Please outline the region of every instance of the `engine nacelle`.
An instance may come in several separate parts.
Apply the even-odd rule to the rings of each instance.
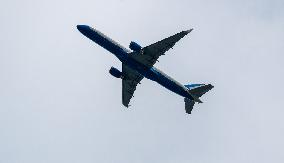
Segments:
[[[142,48],[140,45],[135,42],[131,41],[130,45],[129,46],[130,49],[136,52],[140,52]]]
[[[110,68],[109,73],[113,76],[117,78],[122,78],[122,72],[117,69],[113,67],[111,67],[111,70]]]

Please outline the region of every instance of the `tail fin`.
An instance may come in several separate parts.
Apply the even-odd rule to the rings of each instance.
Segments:
[[[213,88],[214,88],[214,86],[210,84],[204,85],[206,84],[193,84],[189,85],[186,85],[184,86],[188,88],[188,92],[193,95],[197,97],[200,97]],[[186,113],[191,114],[191,112],[195,103],[196,102],[187,98],[184,99],[185,105],[185,107]]]

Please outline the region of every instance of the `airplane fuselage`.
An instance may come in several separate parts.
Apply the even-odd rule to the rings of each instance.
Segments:
[[[188,92],[186,87],[167,75],[160,70],[154,67],[155,66],[149,67],[139,62],[132,57],[131,58],[130,52],[129,50],[120,45],[116,42],[97,30],[93,28],[86,25],[78,25],[77,27],[80,32],[87,37],[98,44],[99,45],[115,55],[120,61],[135,70],[142,75],[147,78],[151,80],[155,81],[166,88],[182,96],[193,100],[192,96]]]

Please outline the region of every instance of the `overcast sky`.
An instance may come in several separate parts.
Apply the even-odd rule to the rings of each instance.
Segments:
[[[276,163],[284,163],[284,103],[283,99],[284,67],[284,0],[262,0],[216,1],[200,0],[192,1],[146,0],[142,1],[130,0],[45,0],[1,0],[0,6],[0,163],[160,163]],[[167,90],[156,83],[146,79],[137,88],[129,110],[121,105],[121,81],[111,76],[108,72],[111,66],[121,69],[121,64],[113,55],[83,36],[76,28],[76,24],[87,24],[101,31],[126,47],[133,41],[146,46],[183,30],[194,28],[192,32],[184,38],[171,50],[166,53],[155,66],[182,83],[211,83],[216,87],[201,98],[205,103],[196,105],[191,115],[185,114],[183,98]]]

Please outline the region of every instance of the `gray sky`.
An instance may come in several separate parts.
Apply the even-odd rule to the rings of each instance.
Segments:
[[[131,0],[75,0],[48,1],[38,0],[1,0],[0,5],[0,45],[0,162],[7,163],[83,163],[143,163],[147,162],[180,163],[232,163],[280,163],[284,162],[284,118],[283,89],[284,59],[284,0],[272,0],[208,1],[204,0],[192,1],[166,1],[158,0],[154,2],[150,0],[139,1]],[[87,24],[96,28],[127,47],[131,40],[145,46],[183,30],[193,28],[193,32],[183,39],[155,65],[182,83],[211,83],[216,87],[202,98],[205,103],[196,105],[192,115],[185,114],[183,98],[146,79],[139,85],[131,102],[132,107],[126,110],[121,103],[121,81],[108,74],[109,67],[114,66],[120,69],[122,65],[114,56],[80,34],[76,28],[76,24]]]

